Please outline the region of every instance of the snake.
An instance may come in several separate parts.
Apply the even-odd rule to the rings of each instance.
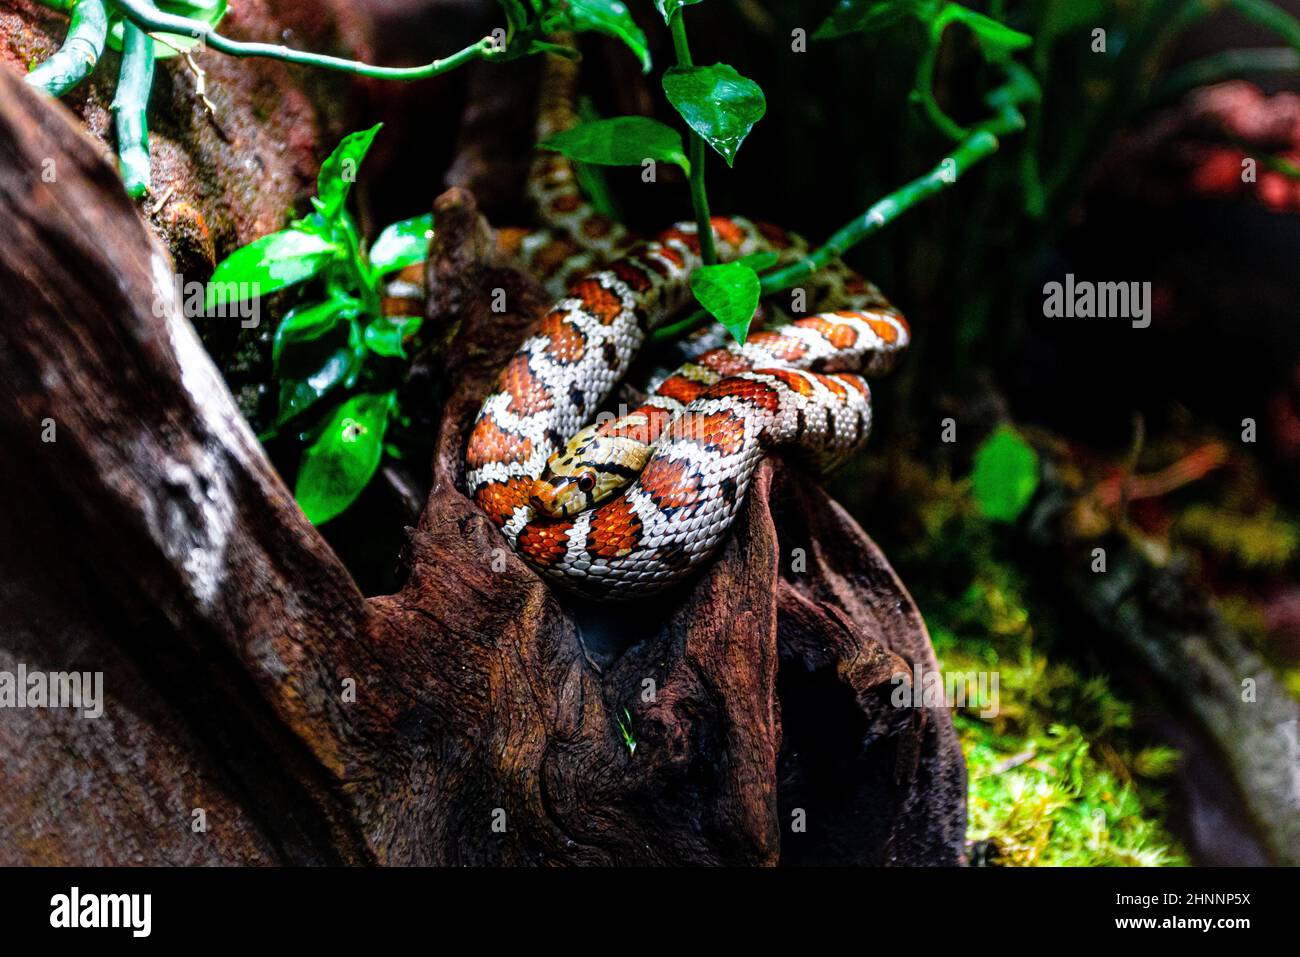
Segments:
[[[711,558],[729,533],[764,454],[791,450],[825,472],[861,449],[871,431],[872,405],[867,377],[887,372],[910,341],[909,324],[877,288],[837,260],[804,284],[806,315],[770,309],[775,320],[737,343],[716,323],[685,344],[683,364],[654,378],[636,405],[603,409],[651,333],[691,302],[690,277],[703,263],[696,222],[681,222],[644,241],[590,207],[582,197],[573,165],[560,154],[539,154],[529,178],[529,192],[546,229],[498,231],[497,245],[539,276],[557,298],[502,370],[474,420],[465,452],[465,489],[524,562],[567,591],[602,602],[649,596],[684,581]],[[719,263],[768,252],[782,265],[806,256],[807,242],[781,228],[739,217],[713,217],[711,223]],[[537,126],[540,137],[573,124],[574,69],[559,58],[544,74]]]

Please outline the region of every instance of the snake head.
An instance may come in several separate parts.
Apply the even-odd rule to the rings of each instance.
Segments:
[[[535,481],[531,501],[532,505],[541,512],[555,518],[568,518],[608,500],[631,483],[649,458],[650,446],[623,437],[603,434],[599,425],[591,425],[576,433],[563,449],[551,456],[542,475]]]

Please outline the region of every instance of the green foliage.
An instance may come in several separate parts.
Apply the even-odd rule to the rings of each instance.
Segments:
[[[336,327],[341,321],[354,319],[361,312],[361,304],[354,299],[340,295],[324,302],[292,309],[283,317],[275,333],[272,355],[274,370],[278,373],[282,353],[286,344],[307,342],[318,339]]]
[[[540,143],[538,148],[559,152],[571,159],[597,165],[640,165],[646,158],[672,163],[689,173],[690,165],[683,148],[681,137],[675,130],[653,119],[636,116],[624,116],[592,121],[557,134]]]
[[[307,517],[315,524],[326,522],[346,509],[371,479],[382,457],[384,436],[396,403],[395,391],[379,394],[364,393],[350,397],[335,409],[317,438],[304,455],[295,488],[295,496]]]
[[[382,317],[367,325],[364,330],[364,342],[368,349],[377,355],[395,358],[408,358],[404,344],[414,338],[423,324],[420,317]]]
[[[962,24],[972,35],[983,57],[987,62],[1007,67],[1012,53],[1030,46],[1034,40],[1029,35],[1009,28],[998,20],[948,0],[842,0],[814,33],[814,39],[827,39],[887,28],[905,19],[911,19],[922,25],[924,44],[911,94],[914,101],[919,102],[939,130],[954,139],[963,139],[969,132],[949,117],[938,105],[933,90],[935,62],[947,28],[954,23]]]
[[[247,286],[247,298],[270,293],[306,280],[318,274],[327,265],[340,256],[341,250],[317,228],[295,227],[267,235],[237,250],[218,265],[206,290],[208,308],[230,301],[232,284]]]
[[[652,66],[645,35],[635,23],[625,5],[617,0],[568,0],[562,4],[555,4],[547,21],[547,27],[554,30],[593,31],[610,36],[621,41],[636,55],[642,66],[642,72],[649,72]]]
[[[323,163],[318,178],[318,195],[312,199],[313,213],[232,253],[215,271],[206,293],[209,309],[235,298],[263,295],[298,284],[311,292],[284,316],[275,333],[272,350],[273,373],[277,384],[278,404],[271,436],[292,428],[307,443],[294,494],[312,522],[326,522],[347,508],[370,481],[381,459],[390,422],[400,415],[395,389],[408,357],[407,345],[419,335],[420,319],[391,319],[380,314],[382,277],[425,258],[434,223],[430,213],[392,224],[382,231],[368,256],[346,205],[359,168],[381,126],[346,136]]]
[[[971,841],[991,841],[996,849],[994,863],[1013,866],[1161,866],[1186,863],[1158,822],[1149,819],[1138,790],[1092,758],[1089,744],[1077,727],[1053,724],[1043,734],[1017,740],[1026,750],[1008,760],[999,741],[985,734],[985,728],[962,717],[957,722],[966,741],[968,768],[971,775],[968,836]]]
[[[925,26],[931,43],[938,44],[948,24],[961,23],[971,31],[986,57],[994,61],[1009,52],[1027,47],[1033,42],[1031,36],[1012,29],[995,19],[948,0],[841,0],[814,33],[814,39],[833,38],[859,32],[868,32],[883,29],[910,17]]]
[[[990,62],[997,62],[1013,52],[1030,46],[1033,41],[1029,35],[1012,29],[990,17],[954,3],[950,3],[941,9],[937,22],[946,16],[950,21],[960,23],[971,31],[985,58]],[[941,27],[937,33],[943,34]]]
[[[830,39],[860,32],[869,32],[886,28],[901,21],[910,15],[915,15],[915,8],[922,4],[900,0],[840,0],[832,12],[813,33],[813,39]]]
[[[674,14],[683,7],[701,2],[701,0],[655,0],[655,6],[666,24],[670,23]]]
[[[164,13],[187,17],[215,27],[221,21],[228,9],[228,0],[153,0],[154,6]],[[157,42],[156,59],[165,59],[177,56],[194,48],[201,42],[195,37],[164,33],[154,33],[154,38]],[[113,49],[121,50],[125,20],[119,12],[110,16],[108,43]]]
[[[499,52],[499,58],[508,60],[536,53],[549,52],[570,56],[576,55],[576,51],[547,42],[544,37],[555,32],[598,32],[622,41],[639,60],[645,73],[652,67],[644,33],[637,27],[626,6],[618,0],[498,0],[507,20],[507,34],[504,49]]]
[[[322,218],[329,224],[337,221],[349,195],[358,170],[382,124],[377,124],[370,129],[347,134],[322,165],[318,174],[317,196],[311,202]]]
[[[761,294],[760,280],[756,271],[770,267],[778,259],[773,253],[757,253],[737,261],[699,268],[691,277],[691,289],[698,302],[726,328],[737,342],[744,343]]]
[[[667,98],[689,126],[732,165],[737,151],[754,125],[765,114],[766,102],[760,87],[728,65],[719,63],[706,67],[672,67],[663,74],[662,83]]]
[[[630,754],[634,754],[637,746],[637,743],[633,729],[632,717],[628,709],[625,706],[622,710],[622,715],[616,714],[615,719],[622,737],[625,745],[628,749]]]
[[[433,233],[433,213],[429,213],[392,224],[379,233],[369,253],[370,265],[375,274],[381,276],[404,268],[425,259]]]
[[[1001,425],[982,443],[975,456],[975,464],[972,479],[972,491],[985,516],[995,521],[1014,522],[1032,498],[1039,482],[1037,453],[1010,426]]]
[[[1300,527],[1277,514],[1276,508],[1266,508],[1250,515],[1206,504],[1198,504],[1187,507],[1177,519],[1176,530],[1180,536],[1204,547],[1217,556],[1244,570],[1281,570],[1300,554]]]
[[[358,323],[350,320],[342,329],[343,335],[321,336],[323,348],[310,350],[302,348],[291,350],[288,360],[282,358],[276,369],[279,402],[275,425],[277,429],[294,421],[338,389],[351,389],[356,385],[365,363],[365,354],[361,346],[363,335],[358,332]],[[337,324],[324,332],[338,330]]]
[[[929,626],[942,671],[998,675],[997,712],[971,700],[953,715],[969,771],[968,840],[986,845],[988,863],[1013,866],[1106,866],[1182,864],[1184,856],[1163,825],[1165,781],[1177,764],[1177,753],[1148,741],[1135,728],[1134,704],[1110,683],[1098,665],[1066,658],[1056,641],[1064,629],[1049,599],[1037,600],[1020,568],[1003,555],[1001,530],[985,516],[968,482],[954,482],[906,458],[889,466],[900,493],[894,504],[903,505],[918,528],[908,534],[910,544],[893,551]]]

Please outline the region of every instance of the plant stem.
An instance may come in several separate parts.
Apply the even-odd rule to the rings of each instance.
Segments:
[[[121,68],[112,107],[114,114],[121,174],[128,194],[134,199],[144,195],[150,187],[150,165],[148,139],[147,104],[153,81],[155,62],[154,39],[128,20],[123,25]]]
[[[128,19],[146,32],[164,32],[197,39],[208,47],[234,57],[261,57],[380,79],[411,81],[439,75],[478,59],[488,59],[496,52],[492,38],[485,38],[445,58],[421,66],[405,68],[377,66],[348,59],[296,50],[280,45],[232,40],[222,35],[209,25],[200,21],[163,12],[146,0],[113,0],[115,4]]]
[[[803,260],[762,277],[763,294],[767,294],[788,289],[841,256],[862,241],[896,220],[904,213],[952,185],[975,164],[994,153],[1000,147],[997,137],[987,129],[978,129],[970,134],[932,169],[882,198],[831,236],[826,243]]]
[[[1168,100],[1197,87],[1252,73],[1291,73],[1300,68],[1300,55],[1295,48],[1286,47],[1231,49],[1208,55],[1171,71],[1152,96],[1153,100]]]
[[[615,221],[622,221],[622,214],[610,189],[604,168],[598,165],[572,161],[580,189],[597,212]],[[577,112],[579,122],[586,123],[602,119],[589,97],[579,98]]]
[[[930,29],[930,41],[919,62],[915,88],[919,99],[927,115],[939,130],[951,139],[960,140],[967,136],[969,131],[947,115],[939,105],[935,97],[933,88],[935,67],[944,32],[952,19],[950,10],[946,5],[944,9],[932,23]]]
[[[28,74],[25,79],[28,84],[43,90],[51,96],[58,97],[68,92],[92,72],[102,54],[107,32],[107,16],[103,0],[77,0],[71,8],[69,31],[61,48]]]
[[[692,203],[694,209],[701,249],[701,255],[705,265],[714,265],[717,260],[708,199],[705,184],[706,152],[704,139],[688,126],[688,156],[690,164],[689,180]],[[689,67],[693,65],[686,34],[682,9],[678,8],[673,15],[670,26],[678,67]]]
[[[763,295],[769,295],[792,287],[840,257],[850,249],[891,223],[916,205],[951,186],[972,167],[999,149],[999,137],[1024,130],[1025,119],[1017,106],[1037,92],[1019,71],[1013,69],[1008,82],[991,93],[987,99],[998,110],[993,118],[977,126],[946,156],[930,171],[888,194],[833,234],[826,243],[800,261],[760,277]],[[650,341],[669,340],[693,328],[709,318],[708,312],[700,310],[682,320],[651,332]]]
[[[1300,52],[1300,20],[1282,8],[1266,0],[1228,0],[1227,6],[1240,14],[1246,19],[1256,23],[1272,31],[1293,48]]]

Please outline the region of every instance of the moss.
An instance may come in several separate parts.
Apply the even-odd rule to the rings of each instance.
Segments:
[[[1182,537],[1204,548],[1218,558],[1226,560],[1245,570],[1275,570],[1283,568],[1300,554],[1300,531],[1295,524],[1279,516],[1275,508],[1269,507],[1252,514],[1242,514],[1228,509],[1205,504],[1188,506],[1179,518],[1175,528]]]
[[[1166,829],[1164,780],[1177,766],[1177,753],[1154,745],[1134,729],[1133,705],[1101,672],[1068,656],[1050,602],[1036,600],[1019,565],[1005,554],[1008,533],[984,520],[970,495],[968,484],[930,474],[913,461],[902,478],[920,534],[899,558],[907,581],[923,583],[914,591],[931,630],[940,666],[946,672],[995,672],[998,677],[998,707],[981,712],[978,703],[956,711],[955,724],[969,764],[969,839],[979,860],[1002,865],[1169,865],[1186,863],[1185,855]]]

